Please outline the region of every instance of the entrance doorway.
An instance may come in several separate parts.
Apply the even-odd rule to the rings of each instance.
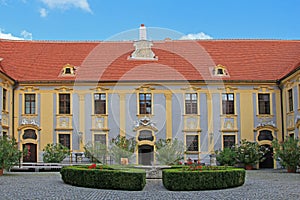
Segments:
[[[274,163],[273,152],[273,148],[269,145],[262,145],[266,148],[270,150],[264,155],[265,159],[264,161],[259,163],[259,168],[274,168]]]
[[[153,154],[154,149],[153,146],[149,145],[142,145],[138,147],[138,151],[139,163],[141,165],[151,165],[154,159],[154,152]]]
[[[32,143],[25,143],[27,144],[23,144],[23,150],[27,149],[28,152],[26,156],[25,154],[23,157],[23,162],[37,162],[37,145]]]

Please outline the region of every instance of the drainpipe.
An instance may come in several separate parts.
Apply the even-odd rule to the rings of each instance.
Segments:
[[[12,136],[15,140],[16,139],[15,136],[15,121],[14,123],[15,116],[15,112],[14,114],[15,110],[15,91],[19,85],[18,82],[15,82],[13,86],[12,97]]]
[[[278,82],[278,87],[280,90],[280,97],[281,101],[280,103],[281,115],[282,131],[282,140],[283,142],[285,137],[284,131],[285,133],[284,128],[284,114],[283,110],[284,112],[283,99],[283,88],[280,84],[280,82]]]

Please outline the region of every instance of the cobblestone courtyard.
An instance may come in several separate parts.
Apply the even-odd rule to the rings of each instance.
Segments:
[[[209,191],[207,191],[172,192],[165,189],[162,184],[161,180],[147,180],[147,183],[143,191],[130,191],[108,190],[85,188],[71,186],[63,183],[59,172],[41,172],[31,173],[19,172],[5,173],[5,175],[0,177],[0,200],[33,199],[83,199],[87,200],[92,199],[160,199],[158,200],[167,199],[277,199],[283,199],[296,200],[300,199],[300,173],[295,174],[287,173],[283,170],[255,170],[251,171],[247,171],[246,180],[245,184],[241,187],[229,189]]]

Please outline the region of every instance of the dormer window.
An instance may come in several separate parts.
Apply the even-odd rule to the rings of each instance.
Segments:
[[[213,76],[229,76],[229,74],[225,66],[218,64],[220,65],[215,66],[212,71]]]
[[[67,64],[63,67],[61,75],[64,75],[62,76],[67,75],[75,75],[75,66],[68,64]]]

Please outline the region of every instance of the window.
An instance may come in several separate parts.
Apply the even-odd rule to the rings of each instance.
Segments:
[[[234,135],[224,135],[223,138],[223,148],[231,148],[236,144],[235,137]]]
[[[30,129],[26,130],[25,130],[23,135],[23,139],[37,139],[37,135],[35,131],[36,130]]]
[[[234,114],[234,94],[232,93],[224,93],[226,94],[222,94],[222,110],[223,114]]]
[[[145,130],[143,130],[139,132],[138,140],[140,141],[145,140],[153,141],[154,139],[154,138],[151,131]]]
[[[149,93],[140,93],[139,96],[139,108],[140,114],[151,114],[151,105],[152,95]]]
[[[65,74],[71,74],[72,72],[71,73],[71,68],[67,67],[69,68],[65,68]]]
[[[36,105],[35,98],[35,94],[25,94],[25,114],[35,114],[35,109]]]
[[[258,94],[258,104],[259,114],[270,114],[270,94]]]
[[[6,131],[3,131],[2,133],[2,137],[7,137],[8,135]]]
[[[59,134],[59,143],[65,146],[70,149],[70,134]]]
[[[288,98],[289,108],[289,112],[292,112],[293,110],[293,93],[292,89],[289,89],[288,92]]]
[[[2,93],[3,96],[2,97],[3,101],[2,110],[6,110],[6,106],[7,96],[7,90],[3,88],[3,95]]]
[[[97,93],[95,94],[94,95],[94,113],[97,114],[106,114],[106,94],[102,93]]]
[[[185,110],[186,114],[197,114],[197,94],[195,93],[188,93],[190,94],[185,94]]]
[[[94,137],[94,141],[95,143],[98,142],[102,144],[106,145],[106,135],[104,134],[95,134]]]
[[[198,135],[186,135],[186,143],[187,151],[197,151],[199,150],[198,146],[199,142],[198,139]]]
[[[59,114],[70,114],[70,94],[59,94]]]
[[[258,141],[267,140],[272,141],[273,140],[273,136],[271,131],[267,130],[263,130],[259,132]]]

